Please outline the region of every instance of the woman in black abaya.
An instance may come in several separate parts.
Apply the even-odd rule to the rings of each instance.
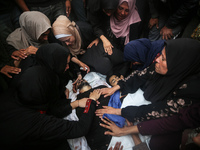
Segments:
[[[77,138],[85,135],[89,130],[94,114],[96,102],[94,100],[98,99],[100,95],[99,91],[97,90],[91,93],[89,97],[90,99],[86,98],[70,103],[70,100],[61,97],[63,91],[62,89],[64,85],[65,73],[69,67],[69,63],[70,59],[69,50],[58,44],[53,44],[48,44],[39,48],[36,54],[36,64],[24,71],[18,82],[17,89],[14,91],[8,91],[1,96],[0,115],[0,149],[10,150],[13,149],[42,149],[54,150],[61,148],[69,149],[67,139]],[[73,121],[63,120],[62,117],[68,115],[71,111],[77,107],[86,107],[85,112],[79,120],[80,121]]]
[[[200,93],[199,95],[200,81],[200,43],[195,40],[184,38],[173,40],[165,41],[165,47],[162,52],[162,55],[156,59],[156,63],[149,67],[141,71],[136,71],[126,78],[125,81],[120,80],[117,85],[110,89],[104,89],[102,93],[108,96],[113,93],[119,89],[123,92],[130,93],[134,93],[140,87],[144,92],[144,98],[153,103],[148,105],[134,106],[129,106],[120,110],[120,114],[127,119],[132,122],[147,120],[170,116],[177,113],[180,109],[188,106],[199,101]],[[166,73],[161,72],[162,68],[164,63],[166,64],[164,68],[167,69]],[[105,110],[99,111],[99,115],[107,111]]]

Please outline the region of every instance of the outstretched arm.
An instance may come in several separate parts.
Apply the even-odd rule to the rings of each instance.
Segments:
[[[66,12],[67,17],[69,17],[71,13],[71,1],[70,0],[66,0],[65,2]]]
[[[15,1],[19,6],[23,12],[25,11],[29,11],[29,9],[24,1],[25,0],[15,0]]]
[[[100,123],[100,127],[101,126],[110,130],[111,131],[106,131],[105,134],[106,135],[119,136],[117,137],[126,135],[130,134],[134,134],[139,133],[138,128],[135,124],[135,126],[130,126],[128,127],[126,126],[122,128],[119,128],[115,123],[111,121],[107,118],[105,117],[106,118],[101,120],[105,123],[103,124],[104,123]]]

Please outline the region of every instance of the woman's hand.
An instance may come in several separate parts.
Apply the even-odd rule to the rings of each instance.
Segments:
[[[80,107],[85,108],[86,104],[86,101],[89,99],[87,98],[83,98],[79,100],[75,100],[78,102],[78,107]]]
[[[71,13],[71,2],[68,0],[66,0],[65,5],[66,9],[66,13],[67,17],[69,17]]]
[[[82,99],[71,102],[70,104],[72,108],[72,110],[78,107],[80,107],[84,108],[86,105],[86,101],[89,99],[87,98],[82,98]]]
[[[101,90],[99,89],[95,89],[94,91],[90,93],[89,98],[95,100],[95,101],[98,100],[101,95]]]
[[[90,70],[89,66],[84,63],[80,61],[79,65],[83,71],[87,71],[87,73],[91,71]]]
[[[24,49],[19,49],[21,50],[17,50],[12,53],[11,57],[16,60],[24,59],[28,56],[26,50]]]
[[[110,130],[111,131],[107,131],[103,134],[107,135],[117,136],[119,136],[117,137],[122,136],[124,135],[122,129],[124,128],[119,128],[114,122],[110,120],[109,120],[106,116],[104,120],[103,118],[101,119],[104,123],[105,124],[101,123],[100,122],[100,126],[101,126]]]
[[[119,87],[121,86],[117,85],[111,88],[103,88],[101,89],[102,93],[103,96],[104,94],[104,97],[111,96],[114,92],[115,94],[115,90],[116,91],[121,88]]]
[[[119,108],[115,108],[108,106],[103,106],[102,105],[103,109],[97,109],[95,112],[96,116],[100,116],[98,117],[102,118],[103,114],[106,114],[104,113],[109,114],[121,115],[121,109]]]
[[[67,100],[69,97],[69,89],[66,88],[65,92],[66,98]]]
[[[162,39],[166,40],[170,40],[173,36],[172,29],[168,28],[165,26],[161,29],[160,34],[161,36],[162,34]]]
[[[5,75],[9,78],[13,78],[12,77],[9,73],[15,74],[19,74],[21,71],[21,69],[16,67],[5,65],[5,66],[1,68],[0,72]]]
[[[149,22],[149,29],[151,29],[155,24],[156,26],[157,30],[159,28],[158,21],[159,21],[158,18],[151,18]]]
[[[87,74],[90,70],[89,66],[88,66],[77,58],[76,57],[72,57],[71,60],[73,62],[77,64],[81,67],[82,67],[84,71],[87,71]]]
[[[87,48],[91,48],[94,44],[96,47],[99,42],[99,38],[97,38],[89,44]]]
[[[103,118],[101,119],[104,123],[105,124],[101,123],[100,122],[100,126],[101,126],[110,130],[111,131],[107,131],[103,134],[107,135],[118,136],[122,136],[130,134],[138,134],[139,132],[137,125],[131,126],[131,123],[130,126],[124,126],[123,128],[119,128],[115,123],[111,121],[110,121],[106,116],[104,120]]]
[[[27,55],[36,54],[37,51],[39,49],[33,46],[30,46],[26,49],[26,53]]]
[[[100,38],[102,40],[104,49],[107,54],[108,52],[108,55],[112,55],[113,51],[112,52],[112,48],[115,48],[113,46],[107,38],[103,35],[101,35]]]
[[[76,83],[82,79],[82,77],[81,73],[79,74],[78,75],[78,76],[74,83],[71,85],[73,85],[73,89],[72,89],[75,94],[77,91],[76,87]]]

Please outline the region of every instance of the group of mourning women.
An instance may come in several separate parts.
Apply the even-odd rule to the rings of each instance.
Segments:
[[[27,11],[22,13],[19,19],[20,28],[18,28],[9,35],[6,40],[7,43],[2,43],[0,47],[5,48],[9,51],[11,62],[13,66],[9,68],[8,63],[2,66],[1,73],[12,79],[8,81],[9,88],[0,94],[1,103],[0,108],[0,149],[6,150],[17,149],[44,149],[53,150],[70,149],[67,139],[72,139],[85,136],[91,149],[96,149],[103,150],[107,149],[112,136],[135,135],[139,134],[146,135],[151,135],[151,139],[147,144],[146,149],[157,150],[177,150],[181,148],[182,133],[186,129],[200,127],[200,112],[199,101],[200,95],[199,91],[200,87],[200,45],[199,41],[187,38],[170,39],[176,35],[171,31],[166,33],[171,26],[165,25],[161,30],[160,34],[161,38],[154,40],[142,37],[140,29],[142,28],[143,23],[141,11],[137,9],[137,4],[136,0],[88,0],[86,6],[88,22],[78,21],[74,22],[64,15],[58,16],[54,22],[50,22],[49,17],[38,11]],[[90,88],[77,96],[77,100],[72,102],[69,98],[69,92],[66,86],[69,80],[74,80],[73,86],[83,81],[82,77],[90,71],[97,72],[106,76],[111,87],[100,86],[93,89],[87,84],[86,85]],[[111,96],[120,91],[119,100],[123,103],[123,97],[137,92],[139,90],[143,90],[143,99],[148,100],[150,104],[142,104],[139,106],[129,106],[122,108],[117,108],[102,105],[108,105]],[[110,114],[117,115],[127,120],[127,125],[120,127],[103,114]],[[185,16],[191,15],[197,3],[195,0],[191,1],[190,6],[186,11],[182,11],[189,2],[185,0],[180,6],[183,9],[176,12],[184,12]],[[80,110],[79,115],[79,120],[76,122],[62,119],[71,113],[73,109]],[[149,26],[157,25],[156,19],[152,17]],[[112,83],[109,79],[113,75]],[[101,132],[98,138],[98,132]],[[154,28],[149,36],[153,33]],[[122,74],[123,78],[119,78]],[[153,0],[151,6],[152,9]]]

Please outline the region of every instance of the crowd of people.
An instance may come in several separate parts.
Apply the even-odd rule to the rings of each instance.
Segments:
[[[49,149],[56,150],[71,149],[66,139],[72,139],[85,136],[90,150],[121,150],[125,146],[119,140],[114,147],[108,147],[113,136],[119,136],[130,135],[135,144],[133,150],[190,150],[200,149],[200,133],[198,129],[200,125],[200,96],[199,92],[200,86],[200,43],[199,38],[193,38],[192,33],[187,37],[182,36],[193,17],[200,19],[200,0],[71,0],[8,0],[0,2],[0,99],[1,103],[0,110],[0,149],[6,150],[17,149]],[[96,72],[103,75],[110,87],[104,85],[93,88],[83,78],[88,72]],[[131,94],[135,94],[141,89],[143,99],[149,103],[138,106],[127,106],[122,108],[123,102],[129,100]],[[73,83],[73,92],[78,92],[77,100],[72,102],[69,96],[69,90],[65,87],[71,79]],[[71,121],[62,119],[70,114],[75,109],[79,120]],[[139,134],[151,136],[148,142],[141,142]],[[192,137],[183,133],[187,128],[195,132]],[[188,137],[193,139],[184,140]]]

